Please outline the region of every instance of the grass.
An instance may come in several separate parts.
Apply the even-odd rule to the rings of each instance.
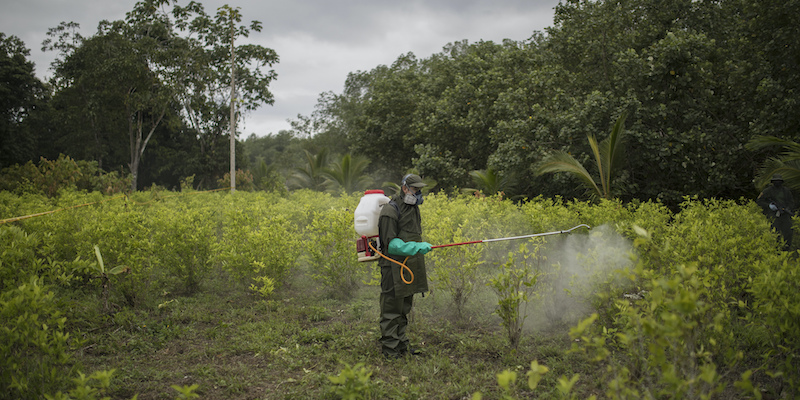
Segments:
[[[582,355],[568,353],[571,342],[566,328],[539,332],[526,331],[518,349],[510,349],[499,319],[486,307],[475,305],[463,320],[454,320],[447,300],[437,293],[423,297],[417,295],[408,333],[413,344],[424,351],[424,355],[388,361],[380,355],[378,316],[379,287],[361,286],[348,301],[331,299],[303,274],[281,289],[269,300],[258,299],[240,285],[229,285],[221,275],[193,296],[177,296],[166,293],[153,306],[122,310],[111,316],[97,316],[97,327],[79,326],[85,341],[76,356],[87,372],[105,369],[116,369],[110,394],[112,398],[173,399],[179,394],[170,386],[200,385],[195,392],[205,399],[285,399],[308,398],[335,399],[334,386],[327,377],[337,375],[347,366],[362,363],[372,372],[365,397],[373,399],[468,399],[478,390],[487,398],[497,398],[502,394],[495,375],[506,369],[517,371],[519,379],[512,395],[518,398],[551,398],[556,395],[556,381],[561,376],[592,376],[591,367]],[[551,368],[534,393],[527,389],[525,374],[533,359]],[[579,382],[578,393],[588,395],[597,392],[590,377]],[[85,302],[84,314],[98,303]]]

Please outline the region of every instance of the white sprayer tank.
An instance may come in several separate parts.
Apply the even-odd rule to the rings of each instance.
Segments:
[[[386,196],[382,190],[367,190],[361,199],[354,213],[354,227],[357,233],[361,236],[371,237],[378,236],[378,221],[382,206],[390,201],[390,198]]]

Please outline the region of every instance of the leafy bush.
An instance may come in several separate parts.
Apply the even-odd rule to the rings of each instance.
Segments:
[[[650,269],[660,270],[664,275],[672,274],[671,268],[685,263],[697,263],[697,273],[715,283],[716,289],[708,294],[721,304],[747,299],[746,288],[751,277],[759,275],[762,265],[774,263],[778,254],[778,243],[766,220],[753,201],[749,202],[742,206],[733,201],[712,199],[700,200],[687,199],[682,205],[681,210],[661,236],[652,236],[656,247],[643,254],[646,263]]]
[[[750,324],[763,328],[766,335],[762,338],[765,342],[766,348],[763,354],[767,369],[777,376],[781,376],[787,387],[788,398],[796,398],[800,393],[800,371],[798,367],[800,356],[800,292],[796,286],[800,280],[800,268],[796,260],[786,257],[782,262],[763,265],[761,274],[752,278],[752,285],[748,291],[753,297],[752,311],[746,315],[746,321]]]
[[[23,165],[16,165],[3,169],[0,173],[0,191],[10,191],[18,194],[29,193],[43,194],[49,197],[54,197],[60,190],[69,189],[99,191],[106,194],[119,193],[130,189],[130,178],[116,172],[106,173],[99,168],[97,161],[77,161],[62,154],[55,160],[40,159],[38,165],[30,161]]]
[[[525,309],[529,300],[531,300],[535,292],[541,260],[539,253],[541,242],[534,239],[527,243],[520,244],[517,254],[510,253],[507,261],[503,266],[502,271],[494,278],[490,279],[488,285],[498,294],[498,306],[495,312],[501,319],[511,346],[516,349],[521,337],[523,324],[526,317]],[[533,249],[529,249],[529,244]]]
[[[0,384],[9,398],[41,398],[45,394],[54,392],[68,383],[68,379],[73,373],[73,368],[70,364],[70,334],[64,330],[66,320],[54,299],[54,293],[48,290],[37,277],[32,277],[30,281],[14,289],[4,291],[0,296]]]
[[[307,241],[311,244],[304,247],[304,252],[308,255],[311,266],[311,276],[323,286],[332,296],[346,299],[351,297],[362,279],[366,268],[375,267],[374,263],[364,263],[358,262],[355,252],[355,243],[356,235],[353,229],[353,211],[346,209],[340,208],[314,212],[312,223],[307,228]]]
[[[334,384],[334,393],[340,398],[346,400],[353,400],[366,398],[366,393],[370,387],[370,378],[372,373],[362,362],[352,366],[346,363],[338,375],[329,375],[328,378],[330,382]]]
[[[12,225],[0,226],[0,242],[5,243],[0,253],[0,291],[15,287],[20,284],[27,282],[34,277],[40,277],[54,283],[68,285],[75,280],[75,271],[83,271],[89,268],[92,263],[77,258],[71,261],[64,261],[54,257],[52,245],[50,241],[51,234],[26,233],[22,228]]]
[[[290,270],[295,264],[300,254],[302,245],[300,233],[296,226],[273,205],[258,201],[258,194],[243,193],[232,195],[232,204],[225,208],[221,217],[222,225],[220,239],[212,245],[213,260],[218,263],[233,276],[243,282],[248,282],[256,276],[266,276],[282,284]]]
[[[640,257],[638,264],[625,276],[641,289],[638,293],[612,298],[608,306],[614,310],[607,313],[614,316],[610,323],[589,328],[597,319],[598,314],[594,314],[571,330],[570,335],[581,343],[574,350],[588,352],[595,360],[606,365],[607,380],[606,395],[612,399],[669,397],[674,398],[709,398],[724,391],[724,376],[739,370],[743,355],[737,348],[731,325],[736,322],[725,302],[719,301],[722,282],[717,279],[719,275],[702,270],[697,262],[685,264],[677,260],[666,267],[667,273],[662,273],[660,269],[649,269],[644,259]],[[642,238],[636,242],[640,247],[651,239],[647,232],[639,228]]]
[[[145,216],[147,229],[150,233],[147,247],[152,263],[166,284],[160,286],[176,286],[187,293],[194,293],[211,272],[212,264],[212,244],[216,239],[216,228],[213,222],[213,211],[202,204],[186,204],[170,200],[170,206],[152,207]]]
[[[484,255],[485,246],[477,245],[464,245],[439,248],[425,255],[432,286],[449,294],[455,307],[456,317],[462,319],[467,302],[477,287],[483,283],[484,278],[480,267],[485,264]],[[424,239],[434,244],[460,243],[480,239],[479,235],[487,234],[488,226],[487,215],[474,207],[475,200],[463,197],[448,200],[440,195],[430,200],[431,195],[425,205],[432,204],[434,208],[429,212],[426,207],[424,219]]]

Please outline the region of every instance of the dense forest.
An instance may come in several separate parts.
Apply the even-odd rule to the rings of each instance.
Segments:
[[[658,200],[674,206],[685,196],[752,199],[772,172],[781,171],[791,187],[800,188],[796,139],[800,118],[800,1],[728,0],[631,0],[563,1],[555,9],[553,25],[522,40],[450,42],[438,53],[421,60],[411,53],[399,55],[394,63],[348,74],[342,93],[321,93],[316,108],[292,122],[293,129],[237,139],[237,190],[285,190],[301,188],[352,192],[395,179],[410,169],[426,177],[435,191],[480,190],[488,195],[501,192],[510,197],[587,197],[586,185],[571,174],[542,172],[541,166],[557,154],[565,155],[594,175],[602,154],[594,152],[592,143],[609,138],[619,120],[617,149],[605,197]],[[230,44],[261,28],[257,21],[241,26],[242,15],[229,7],[210,17],[198,3],[183,7],[168,0],[147,0],[137,4],[124,20],[100,23],[97,33],[87,39],[75,33],[74,24],[64,23],[50,30],[45,46],[58,54],[50,83],[36,79],[25,42],[0,34],[0,79],[3,117],[0,132],[1,189],[18,190],[27,170],[60,157],[82,162],[97,176],[115,172],[132,190],[157,185],[176,190],[183,184],[199,189],[221,188],[229,181],[230,75]],[[272,49],[243,44],[236,46],[236,97],[241,109],[235,118],[274,101],[269,89],[279,57]]]

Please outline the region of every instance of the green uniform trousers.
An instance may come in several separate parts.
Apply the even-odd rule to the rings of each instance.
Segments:
[[[381,331],[381,335],[380,342],[382,346],[382,353],[387,356],[394,356],[401,355],[407,352],[409,347],[409,341],[406,335],[406,330],[408,323],[407,315],[411,312],[413,301],[413,294],[405,297],[395,297],[395,289],[391,266],[383,266],[381,270],[380,318],[379,322]]]
[[[791,247],[793,236],[793,232],[792,228],[793,222],[791,217],[788,213],[784,213],[779,217],[775,217],[772,222],[773,229],[779,233],[784,241],[784,250],[789,252]]]

